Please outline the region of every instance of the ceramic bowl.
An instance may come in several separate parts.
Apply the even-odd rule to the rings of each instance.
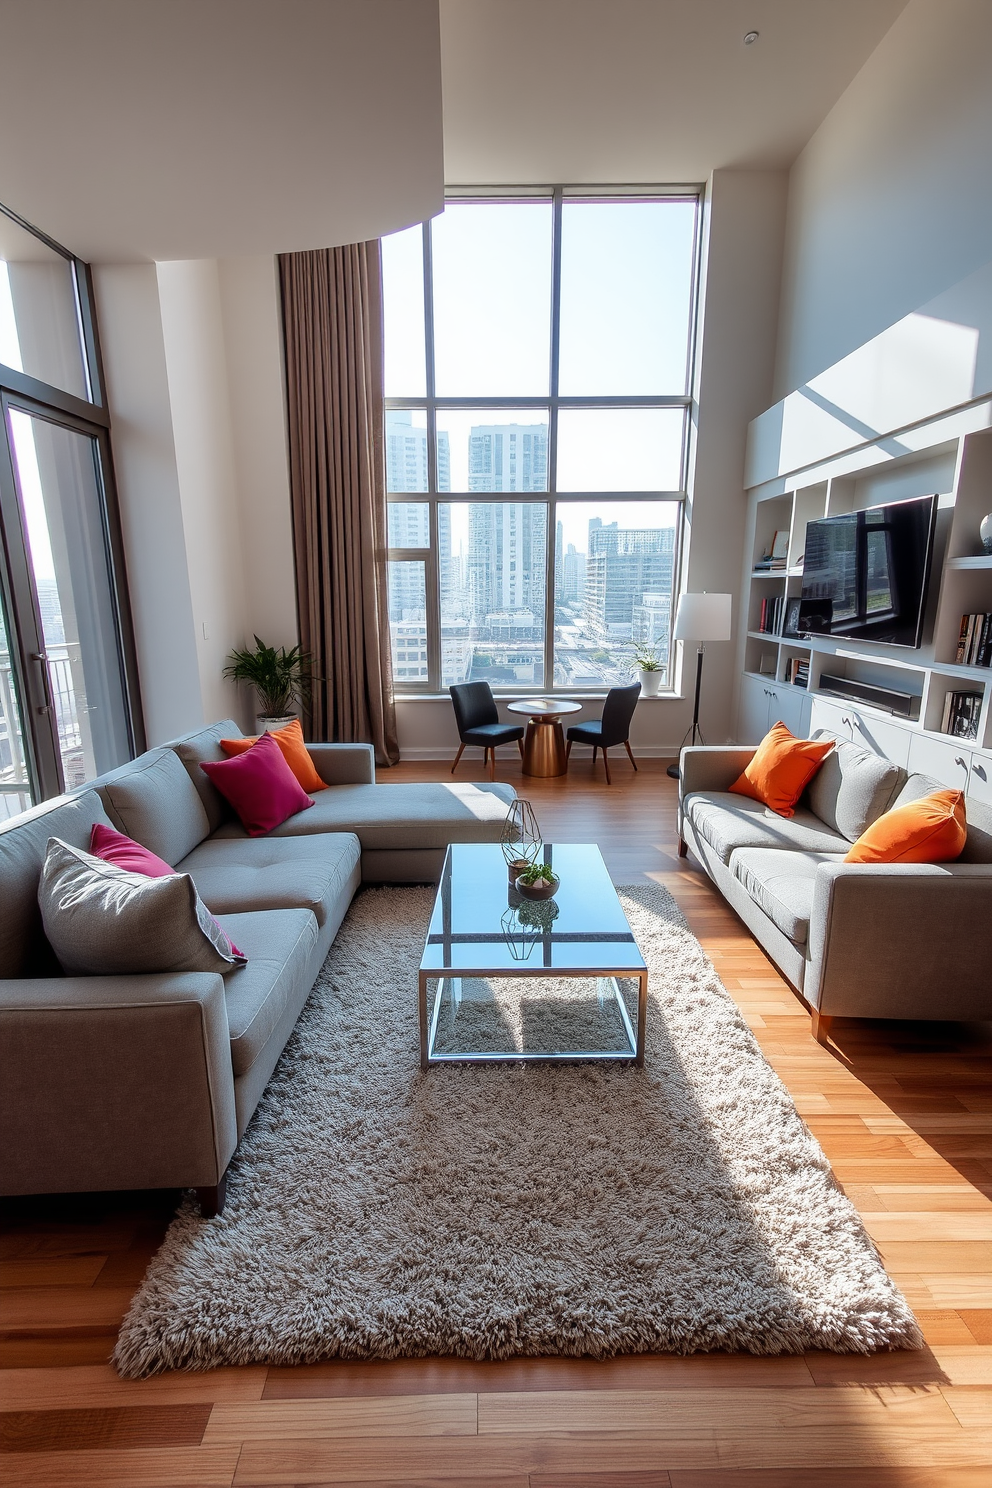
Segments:
[[[535,902],[551,899],[559,888],[560,880],[556,877],[551,884],[543,885],[530,885],[523,882],[521,878],[516,879],[516,889],[522,898]]]

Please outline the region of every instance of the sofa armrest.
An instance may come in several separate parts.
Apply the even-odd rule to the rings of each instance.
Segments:
[[[375,784],[375,759],[373,746],[365,743],[320,743],[307,745],[307,749],[320,777],[328,785],[351,784]]]
[[[803,984],[803,996],[825,1016],[972,1020],[992,1018],[992,963],[989,956],[989,927],[992,922],[992,864],[850,864],[835,862],[820,865],[816,874],[809,931],[809,969]]]
[[[680,779],[679,794],[680,806],[685,797],[694,792],[725,791],[732,785],[750,762],[756,752],[754,746],[690,746],[682,749],[680,757]]]
[[[217,973],[171,973],[129,976],[74,976],[0,981],[0,1124],[6,1136],[0,1147],[0,1191],[6,1194],[168,1187],[208,1187],[219,1183],[238,1142],[224,980]]]

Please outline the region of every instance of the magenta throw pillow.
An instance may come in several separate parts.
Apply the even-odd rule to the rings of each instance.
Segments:
[[[314,805],[294,775],[275,739],[270,734],[263,734],[254,745],[242,754],[228,760],[201,763],[200,767],[234,808],[249,836],[255,837],[264,835],[293,815]]]
[[[92,827],[89,853],[123,870],[154,878],[172,875],[176,870],[157,855],[134,840],[110,827],[97,823]]]
[[[166,877],[176,874],[177,870],[141,844],[112,828],[96,822],[91,829],[90,853],[123,870],[152,878]],[[248,958],[233,943],[212,914],[211,919],[228,945],[232,954],[246,962]]]

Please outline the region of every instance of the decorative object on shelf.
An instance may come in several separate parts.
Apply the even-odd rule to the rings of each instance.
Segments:
[[[693,716],[692,724],[683,739],[680,749],[687,744],[704,743],[698,720],[704,648],[705,641],[725,641],[731,638],[732,597],[730,593],[683,593],[679,598],[673,634],[673,640],[695,639],[698,643]],[[679,778],[679,767],[676,763],[668,767],[667,774],[673,778]]]
[[[979,719],[984,695],[981,690],[955,690],[946,693],[941,722],[940,731],[953,737],[968,740],[977,740]]]
[[[665,662],[659,659],[656,646],[641,643],[634,646],[634,658],[637,664],[642,696],[658,697],[665,678],[667,668]]]
[[[543,843],[543,839],[532,804],[526,798],[518,798],[513,801],[502,828],[500,840],[502,852],[507,863],[511,883],[515,883],[521,872],[535,863]]]
[[[774,677],[776,670],[776,658],[774,653],[767,652],[763,652],[759,659],[759,672],[761,675]]]
[[[797,595],[788,599],[786,605],[783,633],[786,638],[799,638],[800,632],[799,626],[801,606],[801,600]]]
[[[784,570],[787,566],[789,535],[788,529],[775,530],[770,547],[763,553],[762,557],[755,562],[754,567],[756,571],[775,569]]]
[[[992,512],[989,512],[982,520],[979,527],[979,533],[983,548],[984,553],[988,555],[992,555]]]
[[[516,891],[525,899],[535,901],[549,900],[555,895],[561,881],[548,863],[535,863],[530,865],[516,880]]]
[[[959,638],[955,659],[956,664],[983,667],[992,667],[992,612],[966,614],[962,616]]]
[[[286,725],[294,718],[293,708],[307,699],[312,681],[312,658],[297,645],[290,649],[267,646],[256,634],[254,649],[233,650],[223,671],[224,677],[235,682],[251,684],[257,694],[260,710],[255,722],[259,733]]]

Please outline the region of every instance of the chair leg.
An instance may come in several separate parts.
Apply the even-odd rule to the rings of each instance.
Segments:
[[[602,751],[607,785],[611,784],[611,778],[608,757],[608,750],[604,747]]]
[[[568,763],[573,742],[572,740],[567,740],[566,745],[566,752],[565,756],[566,766]]]
[[[521,758],[523,758],[524,754],[524,746],[522,738],[518,738],[517,741],[518,747],[518,751]]]
[[[488,751],[489,767],[489,780],[494,782],[495,776],[495,748],[490,748]]]
[[[631,750],[629,740],[624,740],[624,746],[630,761],[630,762],[636,772],[638,768]]]
[[[451,774],[453,775],[464,751],[465,747],[465,743],[460,743],[454,762],[451,768]]]
[[[821,1045],[825,1047],[829,1044],[830,1028],[833,1021],[833,1015],[822,1015],[817,1008],[812,1008],[811,1013],[811,1029],[814,1039]]]
[[[593,746],[593,753],[592,760],[593,766],[595,766],[598,750],[598,746]]]

